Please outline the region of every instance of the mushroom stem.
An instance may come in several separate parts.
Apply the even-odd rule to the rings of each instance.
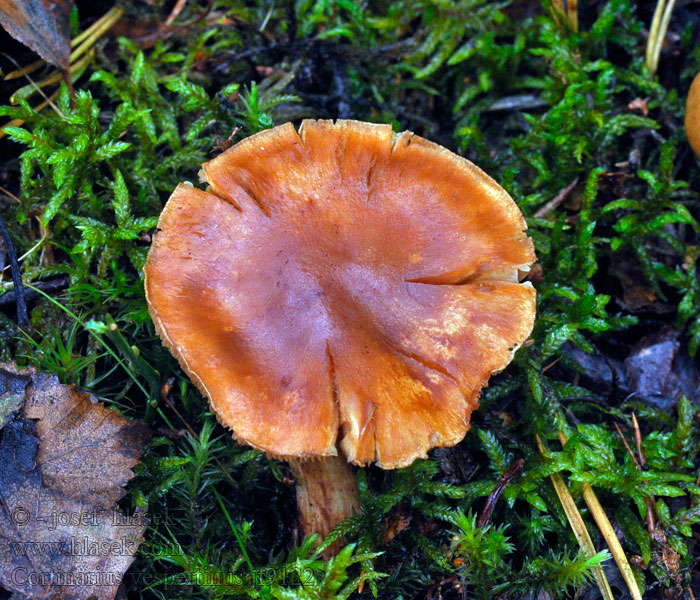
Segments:
[[[289,462],[297,481],[297,502],[302,530],[306,536],[317,534],[323,539],[338,523],[359,512],[359,493],[355,473],[343,455],[339,455],[315,460],[304,460],[295,459]],[[330,554],[335,554],[331,545]]]

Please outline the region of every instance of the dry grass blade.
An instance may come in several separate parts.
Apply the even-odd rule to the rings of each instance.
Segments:
[[[81,75],[93,58],[94,52],[93,46],[122,16],[125,12],[122,8],[115,6],[78,36],[72,40],[71,47],[75,48],[70,56],[71,64],[69,70],[70,75],[73,80],[77,79]],[[42,66],[43,61],[37,61],[26,68],[21,68],[8,74],[4,79],[13,79],[21,75],[26,77],[30,81],[29,85],[17,90],[10,99],[11,103],[15,103],[19,97],[27,99],[35,92],[39,93],[46,99],[35,107],[36,112],[42,110],[45,106],[50,105],[58,112],[53,102],[58,95],[57,91],[47,97],[42,88],[59,83],[63,78],[63,74],[58,71],[54,71],[38,84],[32,81],[28,74]],[[0,139],[6,135],[4,128],[10,126],[21,126],[24,122],[20,119],[15,119],[0,127]]]
[[[576,538],[583,552],[589,557],[596,554],[596,550],[591,538],[586,528],[585,524],[563,479],[559,473],[553,473],[550,478]],[[615,600],[608,581],[601,567],[598,566],[593,568],[593,575],[602,595],[605,600]],[[541,454],[545,454],[545,448],[538,435],[536,438],[538,448]]]
[[[165,25],[172,26],[172,25],[184,8],[188,0],[177,0],[171,12],[165,21]]]
[[[44,99],[44,103],[40,104],[42,108],[47,105],[50,105],[53,110],[62,118],[64,118],[63,114],[53,102],[53,96],[47,96],[40,86],[25,72],[26,79],[30,82],[29,85],[37,91]],[[5,57],[21,70],[22,68],[17,62],[14,58],[4,53],[2,53]]]
[[[642,596],[630,565],[615,532],[594,491],[588,483],[584,483],[582,488],[583,492],[583,497],[597,524],[604,538],[630,592],[633,600],[642,600]],[[559,436],[562,446],[565,446],[567,441],[563,433],[559,431]]]
[[[28,99],[36,93],[45,88],[59,83],[64,79],[64,74],[59,71],[54,71],[44,79],[38,82],[24,86],[12,94],[10,98],[10,104],[18,104],[19,98]],[[94,56],[94,50],[72,64],[70,68],[70,73],[73,80],[77,79],[82,73]]]
[[[8,73],[4,76],[4,80],[6,81],[18,78],[31,73],[35,71],[44,66],[46,63],[43,59],[39,59],[21,69],[17,69]]]
[[[76,60],[90,49],[100,37],[101,37],[121,18],[124,13],[123,9],[115,7],[104,15],[88,30],[76,38],[84,37],[79,45],[73,51],[70,56],[72,62]],[[85,36],[87,31],[91,32]]]
[[[572,31],[578,31],[578,4],[577,0],[553,0],[551,6],[552,12],[555,18],[560,25],[565,23],[570,27]]]
[[[675,0],[658,0],[649,33],[646,50],[646,65],[652,75],[656,72],[662,47],[668,28],[672,12],[675,4]]]
[[[118,6],[114,6],[106,13],[89,27],[75,37],[71,42],[71,48],[75,48],[87,38],[93,35],[97,30],[102,29],[105,23],[110,22],[114,23],[124,14],[124,10]]]

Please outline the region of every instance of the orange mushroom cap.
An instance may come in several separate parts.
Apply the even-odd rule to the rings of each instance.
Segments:
[[[472,163],[409,132],[394,134],[390,126],[350,121],[304,121],[298,134],[290,123],[251,136],[204,165],[201,177],[210,185],[206,193],[188,185],[179,185],[164,208],[145,269],[147,301],[158,333],[208,399],[219,420],[232,429],[237,439],[281,458],[335,456],[338,442],[349,461],[361,465],[373,461],[388,469],[407,465],[433,447],[454,445],[464,437],[481,389],[491,375],[503,369],[532,330],[535,313],[535,289],[517,278],[536,259],[522,214],[503,188]]]
[[[690,87],[686,102],[686,108],[684,125],[688,141],[696,156],[700,159],[700,73],[698,73],[693,80]]]

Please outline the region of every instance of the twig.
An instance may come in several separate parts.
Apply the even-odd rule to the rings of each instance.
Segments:
[[[82,32],[77,35],[71,42],[71,47],[73,48],[77,46],[90,36],[107,21],[111,21],[117,15],[119,19],[124,14],[124,10],[120,7],[115,5],[91,25]]]
[[[141,48],[150,47],[159,41],[163,41],[174,35],[185,31],[192,26],[198,23],[206,18],[213,8],[214,0],[209,0],[206,8],[198,15],[186,23],[176,26],[169,26],[165,24],[153,34],[143,36],[141,40]]]
[[[640,465],[638,460],[634,452],[629,445],[620,427],[616,421],[614,425],[622,442],[633,461],[638,470],[640,469]]]
[[[553,211],[556,208],[565,200],[578,183],[579,179],[577,177],[568,185],[557,193],[557,195],[549,201],[534,214],[535,218],[543,218]]]
[[[647,471],[649,467],[648,466],[645,459],[642,448],[642,439],[639,424],[635,414],[633,411],[632,418],[633,428],[636,448],[639,461],[637,465],[638,470],[643,471]],[[656,529],[656,520],[655,505],[652,498],[645,498],[647,510],[647,516],[649,531],[652,532]]]
[[[543,367],[541,371],[542,375],[543,374],[560,362],[561,358],[556,358],[551,362]]]
[[[67,287],[69,283],[69,278],[66,276],[51,280],[36,282],[35,287],[44,292],[52,292],[61,291]],[[15,303],[16,295],[15,290],[11,290],[0,296],[0,306],[4,306],[10,304]],[[25,290],[25,300],[30,301],[40,294],[32,289],[29,288]]]
[[[0,186],[0,192],[4,194],[8,197],[13,200],[19,204],[21,204],[21,202],[20,198],[2,186]]]
[[[636,455],[629,445],[618,424],[615,424],[616,429],[628,453],[631,457],[638,471],[648,470],[641,448],[641,435],[635,413],[632,416],[635,440],[638,454]],[[652,498],[645,498],[647,521],[647,525],[650,535],[656,530],[656,522],[654,503]]]
[[[488,497],[483,509],[477,521],[477,527],[485,527],[489,522],[496,504],[508,484],[513,481],[523,468],[525,463],[524,459],[517,459],[511,466],[500,478],[494,489]]]
[[[271,18],[275,7],[274,3],[271,3],[269,8],[262,22],[255,32],[262,35],[266,28]],[[263,39],[267,39],[264,37],[263,35]],[[362,581],[360,588],[362,587]]]
[[[570,525],[579,544],[586,557],[590,557],[596,554],[596,550],[584,522],[566,485],[560,473],[553,473],[550,478],[561,503]],[[604,599],[607,600],[614,600],[611,588],[603,570],[601,566],[597,566],[592,569],[594,577]],[[541,454],[545,455],[545,448],[539,436],[538,434],[535,437],[538,448]]]
[[[640,429],[638,421],[634,412],[632,412],[631,419],[632,417],[633,428],[636,448],[639,459],[639,468],[644,471],[648,470],[648,466],[645,459],[642,448],[642,438]]]
[[[45,231],[42,236],[30,249],[17,259],[18,263],[21,262],[36,251],[46,240],[48,235]],[[1,280],[4,272],[11,265],[8,265],[0,269],[0,278]],[[40,259],[40,265],[41,263],[41,257]]]
[[[25,328],[29,328],[29,322],[23,284],[14,246],[7,228],[2,218],[0,216],[0,232],[2,235],[7,255],[10,262],[15,294],[15,301],[17,313],[17,320],[20,327]]]
[[[604,510],[591,486],[587,483],[583,483],[582,488],[582,495],[607,544],[633,599],[634,600],[642,600],[642,596],[637,584],[634,574],[617,536]],[[563,432],[559,432],[559,438],[563,448],[566,444],[567,440]]]

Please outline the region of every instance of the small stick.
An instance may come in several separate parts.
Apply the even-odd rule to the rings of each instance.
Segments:
[[[654,52],[654,61],[653,66],[655,72],[658,67],[659,59],[670,21],[671,16],[675,5],[675,0],[669,0],[664,12],[659,30],[660,34],[657,40]]]
[[[616,421],[614,424],[620,438],[628,453],[629,454],[638,470],[642,469],[641,468],[640,464],[634,452],[629,445],[620,427]]]
[[[69,277],[61,277],[59,278],[35,283],[35,287],[40,290],[46,292],[50,292],[61,291],[67,287],[69,283]],[[11,304],[16,302],[16,292],[11,290],[0,296],[0,306]],[[31,300],[40,294],[34,290],[30,288],[25,291],[25,300]]]
[[[48,237],[48,231],[44,230],[40,224],[40,228],[42,231],[41,237],[30,249],[17,259],[18,263],[24,260],[33,253],[44,244]],[[4,271],[11,266],[7,265],[0,269],[0,279],[2,279]],[[0,191],[5,189],[0,186]],[[41,261],[41,256],[40,259],[40,264],[42,264]]]
[[[232,144],[233,140],[240,130],[240,127],[236,126],[233,129],[230,135],[225,140],[218,138],[211,152],[218,150],[223,152],[229,148]]]
[[[622,441],[628,453],[631,457],[638,471],[642,471],[648,468],[641,450],[641,435],[636,417],[633,412],[632,418],[634,430],[635,440],[639,456],[639,458],[634,453],[623,434],[618,424],[614,424]],[[645,498],[648,531],[651,535],[656,528],[654,504],[652,498]]]
[[[639,468],[644,471],[648,470],[648,466],[645,459],[642,449],[642,440],[641,433],[638,421],[634,412],[633,411],[631,416],[632,420],[636,447],[639,460]]]
[[[642,449],[642,439],[639,424],[635,414],[633,411],[632,416],[633,427],[635,442],[639,462],[637,466],[638,470],[643,471],[649,470]],[[648,525],[650,532],[654,531],[656,528],[656,519],[654,502],[652,498],[646,498],[645,501],[647,509],[647,515]]]
[[[549,201],[537,211],[534,215],[537,218],[543,218],[546,216],[561,204],[569,195],[578,183],[579,179],[577,177],[568,185],[559,192],[558,192],[556,196]]]
[[[556,365],[560,360],[560,358],[556,358],[550,363],[542,368],[541,373],[543,374],[550,369]]]
[[[525,462],[523,459],[517,459],[511,466],[500,478],[494,489],[489,496],[477,521],[477,527],[485,527],[489,522],[496,504],[508,484],[520,473],[524,466]]]
[[[658,35],[658,31],[664,10],[665,6],[666,0],[658,0],[657,3],[650,28],[647,42],[645,60],[647,68],[653,73],[652,69],[653,59],[653,54],[655,45],[655,41]]]
[[[20,198],[2,186],[0,186],[0,192],[4,194],[19,204],[21,204],[21,202]]]
[[[29,322],[23,285],[20,271],[14,246],[7,228],[2,218],[0,216],[0,232],[3,238],[5,249],[9,259],[11,267],[11,271],[14,284],[15,296],[15,301],[17,313],[17,320],[20,327],[25,328],[29,328]]]

